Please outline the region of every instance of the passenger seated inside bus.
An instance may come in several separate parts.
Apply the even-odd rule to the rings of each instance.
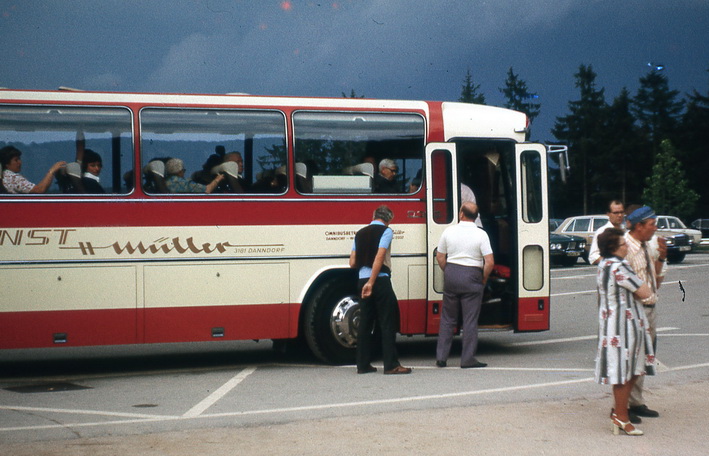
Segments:
[[[202,169],[195,172],[191,174],[191,180],[195,182],[206,186],[213,180],[213,176],[212,169],[218,166],[223,163],[224,159],[224,155],[213,154],[210,155],[202,166]]]
[[[164,158],[162,159],[155,159],[149,162],[143,169],[144,181],[143,188],[148,193],[170,193],[170,192],[165,183],[165,164],[170,158]]]
[[[66,167],[60,170],[56,175],[57,182],[62,192],[66,194],[75,194],[86,193],[82,182],[81,173],[81,164],[77,162],[68,162]]]
[[[97,153],[90,149],[85,149],[83,155],[83,160],[81,164],[82,173],[81,182],[85,193],[94,194],[100,194],[105,193],[105,189],[101,186],[99,175],[103,166],[101,156]]]
[[[0,151],[0,167],[2,170],[2,182],[5,189],[8,193],[21,194],[26,194],[30,193],[35,194],[47,192],[51,185],[55,175],[58,171],[66,166],[66,161],[60,161],[51,166],[44,178],[37,184],[32,183],[20,174],[22,166],[21,156],[22,152],[13,146],[5,146]]]
[[[236,181],[236,186],[229,185],[232,187],[231,192],[236,193],[247,192],[250,188],[250,184],[244,177],[244,163],[243,158],[240,152],[236,151],[228,152],[224,157],[224,163],[233,162],[238,166],[237,170]]]
[[[306,164],[298,161],[295,165],[296,181],[296,189],[301,193],[312,193],[313,189],[312,176],[308,176],[308,169]]]
[[[223,174],[218,174],[209,184],[205,185],[189,180],[184,177],[186,171],[183,160],[176,158],[170,158],[165,165],[165,173],[167,177],[165,183],[168,189],[172,193],[212,193],[224,178]]]
[[[387,158],[381,160],[378,167],[378,172],[374,179],[374,193],[401,193],[401,183],[397,181],[398,167],[395,161]]]
[[[226,161],[221,164],[212,168],[211,173],[214,175],[222,175],[224,178],[218,186],[216,191],[222,193],[243,193],[244,191],[239,181],[238,164],[232,161]]]

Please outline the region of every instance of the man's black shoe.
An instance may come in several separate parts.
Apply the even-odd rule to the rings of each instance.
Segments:
[[[447,366],[447,362],[446,361],[442,361],[438,360],[436,362],[436,367],[441,368],[443,368]]]
[[[359,374],[364,374],[376,372],[377,370],[374,366],[370,365],[367,366],[361,369],[358,369],[357,372]]]
[[[637,415],[631,411],[629,409],[628,413],[630,422],[633,424],[640,424],[642,423],[642,419]]]
[[[638,416],[647,417],[659,417],[659,412],[650,409],[645,405],[641,405],[639,406],[634,406],[629,408],[629,411],[633,413]]]

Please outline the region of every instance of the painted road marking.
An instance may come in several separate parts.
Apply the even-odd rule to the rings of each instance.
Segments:
[[[402,397],[376,400],[336,403],[304,406],[229,412],[214,414],[197,414],[193,416],[175,416],[155,415],[123,414],[86,410],[72,410],[33,408],[34,411],[93,414],[112,416],[130,415],[137,417],[134,419],[83,423],[68,423],[47,425],[0,428],[0,432],[86,427],[107,426],[138,423],[231,417],[271,414],[278,414],[294,412],[344,408],[434,400],[480,395],[494,394],[593,382],[593,377],[585,377],[577,379],[553,382],[548,382],[496,388],[429,395]],[[709,368],[709,363],[703,363],[667,369],[671,372],[695,369]],[[0,405],[0,410],[11,410],[22,411],[28,407],[8,406]],[[486,368],[477,370],[480,374],[492,369]],[[253,372],[254,368],[249,368],[244,371],[252,370],[243,377]],[[199,403],[204,405],[206,400]],[[146,418],[138,418],[142,416]]]
[[[252,367],[245,369],[231,379],[183,415],[184,418],[193,418],[199,416],[211,406],[222,398],[227,394],[247,377],[255,372],[256,368]]]

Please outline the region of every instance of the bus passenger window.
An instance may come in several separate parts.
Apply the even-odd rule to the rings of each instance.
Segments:
[[[101,194],[107,193],[124,194],[131,190],[124,182],[123,175],[132,171],[133,151],[131,112],[127,109],[93,107],[9,105],[0,107],[0,149],[21,151],[21,169],[16,166],[2,166],[25,179],[27,192],[13,188],[9,189],[12,193],[30,193]],[[50,169],[52,175],[48,181],[47,174]]]
[[[425,131],[423,118],[419,114],[408,113],[318,112],[298,111],[293,116],[295,144],[296,175],[298,171],[297,163],[302,163],[302,178],[296,177],[296,189],[302,193],[329,194],[362,194],[385,193],[408,194],[419,190],[422,169]]]
[[[168,186],[174,187],[176,193],[193,192],[215,194],[267,193],[282,194],[287,190],[285,116],[280,112],[215,109],[178,109],[146,108],[141,111],[141,150],[144,165],[156,159],[166,163],[170,160],[180,160],[185,171],[183,176],[178,176],[180,169],[166,170],[165,180]],[[161,193],[147,180],[144,189],[145,193]]]

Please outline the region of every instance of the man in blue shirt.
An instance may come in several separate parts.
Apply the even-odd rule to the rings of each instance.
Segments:
[[[410,374],[412,369],[400,366],[395,344],[395,340],[398,329],[398,302],[391,284],[391,244],[394,232],[388,226],[393,217],[393,212],[383,204],[375,210],[372,223],[357,232],[350,256],[350,267],[359,269],[358,287],[361,296],[360,307],[360,320],[357,341],[357,374],[363,374],[377,371],[371,364],[371,343],[374,320],[378,321],[381,333],[384,374]]]

